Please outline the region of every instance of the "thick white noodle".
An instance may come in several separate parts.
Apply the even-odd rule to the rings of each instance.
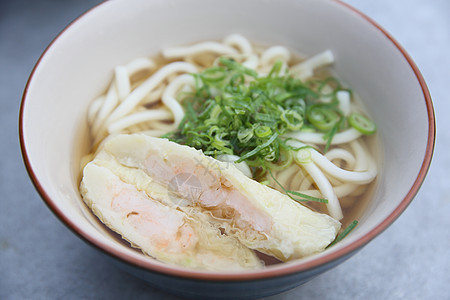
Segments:
[[[261,64],[266,65],[271,65],[274,63],[278,60],[280,60],[284,62],[288,62],[290,60],[291,56],[290,52],[286,47],[280,46],[273,46],[264,51],[261,56]]]
[[[125,66],[119,66],[115,67],[115,78],[118,96],[120,101],[123,101],[129,94],[131,90],[129,74]]]
[[[174,73],[181,72],[189,73],[193,73],[197,72],[197,68],[193,65],[188,63],[182,62],[173,62],[163,67],[146,80],[139,86],[131,92],[129,96],[112,112],[108,119],[108,123],[111,123],[126,115],[132,111],[141,101],[144,97],[162,82],[165,78]]]
[[[87,120],[89,125],[92,126],[99,111],[103,104],[105,100],[105,96],[103,95],[99,97],[92,102],[88,109]]]
[[[130,76],[139,71],[144,70],[149,70],[154,69],[156,65],[153,60],[150,59],[145,57],[142,57],[135,59],[126,65],[126,68],[129,75]]]
[[[353,193],[360,185],[357,184],[345,183],[344,184],[332,187],[335,193],[338,198],[342,198],[347,196]],[[303,189],[299,189],[298,192],[301,193],[305,194],[310,196],[319,198],[324,197],[320,191],[320,190]]]
[[[163,130],[153,129],[149,129],[151,130],[147,130],[140,132],[140,133],[148,135],[154,137],[160,137],[166,133],[167,132]]]
[[[340,180],[336,178],[331,176],[327,176],[327,177],[329,181],[332,185],[333,186],[337,186],[342,184],[345,183]]]
[[[341,198],[345,197],[349,195],[355,191],[360,185],[352,183],[344,183],[344,184],[337,186],[334,187],[335,192],[338,197]]]
[[[327,84],[322,88],[321,92],[327,96],[324,96],[320,97],[320,102],[326,103],[330,103],[332,100],[331,93],[333,92],[333,88],[328,84]]]
[[[151,124],[152,130],[160,130],[165,132],[163,133],[167,133],[173,131],[177,129],[177,126],[174,125],[174,123],[169,124],[157,121],[156,121]]]
[[[295,173],[299,171],[297,166],[294,164],[292,164],[289,168],[279,171],[276,175],[276,177],[278,181],[284,187],[289,186]]]
[[[182,107],[178,101],[176,100],[176,96],[180,90],[186,86],[190,86],[195,87],[195,79],[189,74],[183,74],[174,79],[167,87],[164,92],[162,96],[162,102],[169,108],[173,115],[174,120],[174,124],[177,128],[184,116],[184,112]]]
[[[113,81],[110,86],[106,95],[105,101],[104,101],[102,106],[99,111],[95,120],[92,126],[92,133],[94,137],[99,135],[101,134],[101,130],[104,126],[104,124],[107,118],[117,105],[119,100],[118,95],[116,90],[116,86],[115,81]]]
[[[313,184],[312,181],[311,181],[309,176],[304,176],[304,178],[300,185],[299,186],[299,190],[305,190],[307,189]]]
[[[307,70],[305,70],[300,73],[294,74],[291,69],[291,74],[292,74],[299,79],[303,81],[304,81],[314,76],[314,71],[309,69]]]
[[[348,91],[343,90],[336,92],[336,96],[339,101],[339,108],[344,114],[346,116],[350,115],[351,110],[351,106],[350,99],[351,99],[350,94]]]
[[[301,72],[305,70],[313,70],[319,67],[324,66],[330,64],[334,62],[334,58],[333,53],[329,50],[325,50],[327,51],[322,52],[311,57],[291,67],[291,70],[297,72]]]
[[[172,59],[173,58],[177,58],[194,55],[205,52],[210,52],[215,53],[221,55],[229,55],[238,54],[238,51],[233,47],[216,42],[204,42],[196,44],[190,46],[186,46],[167,48],[162,51],[162,55],[166,58]]]
[[[260,60],[257,54],[249,54],[248,57],[242,64],[244,66],[251,69],[257,69],[258,66],[260,62]]]
[[[329,150],[325,155],[326,158],[331,161],[338,159],[345,161],[348,167],[348,168],[352,168],[355,164],[356,160],[353,154],[346,150],[341,148],[336,148]]]
[[[334,62],[334,58],[333,53],[329,50],[325,50],[327,51],[322,52],[311,57],[306,60],[299,63],[291,67],[290,72],[295,76],[301,79],[306,79],[312,76],[315,69],[332,63]]]
[[[116,121],[110,124],[107,129],[109,133],[113,133],[120,132],[121,130],[140,123],[158,120],[168,120],[172,119],[172,113],[163,107],[162,109],[155,109],[138,112],[127,116]]]
[[[301,163],[302,166],[311,177],[319,189],[324,198],[328,200],[328,203],[326,204],[329,214],[334,218],[338,220],[342,220],[343,216],[342,210],[337,196],[334,191],[332,186],[322,171],[312,162]]]
[[[234,46],[238,48],[242,54],[249,54],[253,53],[253,48],[251,44],[248,39],[243,36],[239,34],[232,34],[224,38],[223,43],[230,46]]]
[[[306,183],[309,183],[308,188],[311,184],[305,175],[301,168],[300,167],[298,171],[292,178],[291,185],[287,186],[290,190],[299,190],[302,184],[306,181]]]
[[[367,170],[363,171],[350,171],[339,168],[316,150],[308,149],[311,153],[311,157],[314,162],[325,172],[331,176],[344,182],[356,183],[363,184],[371,182],[375,178],[377,174],[375,162],[371,159],[367,159],[369,161]]]
[[[324,197],[328,199],[331,195],[330,191],[322,189],[332,185],[330,182],[322,172],[315,169],[315,167],[319,167],[324,172],[332,176],[330,179],[337,179],[349,184],[340,184],[335,188],[340,187],[339,190],[335,190],[335,196],[340,197],[345,196],[353,192],[358,186],[358,184],[363,184],[371,182],[375,177],[377,173],[375,163],[369,156],[359,142],[354,141],[350,144],[356,156],[354,157],[344,149],[337,149],[330,156],[334,156],[344,158],[346,155],[349,162],[353,162],[356,168],[365,168],[361,171],[350,171],[344,170],[334,165],[331,161],[314,149],[306,149],[298,151],[296,155],[304,154],[304,152],[309,152],[312,162],[308,161],[301,164],[313,179]],[[297,147],[304,145],[304,144],[298,141],[289,141],[289,145]],[[326,182],[319,183],[317,180],[322,180],[326,179]],[[300,188],[301,192],[306,187],[302,185]],[[302,157],[300,157],[299,161],[302,161]],[[323,176],[319,175],[320,172]],[[311,166],[312,163],[314,167]],[[315,173],[310,173],[310,171]]]
[[[161,100],[162,95],[166,87],[166,84],[161,84],[160,86],[149,93],[144,97],[142,101],[142,105],[145,105],[154,103],[160,100]]]
[[[321,145],[325,145],[328,141],[323,138],[324,134],[323,133],[307,132],[303,132],[293,132],[285,134],[284,137],[289,137],[297,139],[302,141],[305,143],[309,143]],[[353,128],[350,128],[346,130],[339,133],[335,134],[331,142],[331,145],[336,145],[350,142],[360,137],[363,134]]]
[[[370,166],[370,160],[372,160],[371,155],[368,154],[366,149],[356,140],[349,143],[352,149],[355,154],[356,159],[355,166],[352,168],[356,171],[362,171],[367,170]]]

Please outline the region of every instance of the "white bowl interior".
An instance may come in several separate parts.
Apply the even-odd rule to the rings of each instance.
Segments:
[[[85,116],[88,104],[105,89],[112,77],[113,67],[141,56],[149,56],[168,46],[209,39],[219,39],[231,33],[241,33],[251,40],[268,44],[282,44],[306,54],[314,54],[330,48],[336,56],[335,70],[360,96],[370,114],[378,125],[384,159],[374,195],[356,230],[338,246],[328,251],[334,251],[361,238],[390,215],[409,192],[422,166],[428,140],[428,117],[424,96],[415,74],[402,53],[387,36],[360,15],[337,2],[320,0],[246,1],[169,0],[161,1],[134,0],[106,2],[88,12],[69,27],[57,38],[41,59],[28,85],[23,110],[23,138],[30,165],[40,185],[62,215],[87,236],[101,244],[116,247],[119,252],[142,259],[148,259],[113,238],[85,209],[78,191],[78,165],[81,154],[87,151],[87,128]]]

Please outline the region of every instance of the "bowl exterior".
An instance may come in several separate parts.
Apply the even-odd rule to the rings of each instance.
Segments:
[[[168,276],[157,272],[153,272],[128,264],[123,261],[112,258],[112,262],[125,271],[149,283],[150,285],[173,295],[188,299],[220,300],[231,299],[257,299],[274,295],[284,292],[297,287],[309,281],[324,272],[338,265],[356,253],[358,251],[354,251],[326,264],[300,272],[293,273],[283,276],[254,280],[234,280],[231,278],[225,281],[221,280],[198,280],[184,277]]]

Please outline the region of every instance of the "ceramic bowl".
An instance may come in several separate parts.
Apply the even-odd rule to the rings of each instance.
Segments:
[[[339,1],[325,0],[280,0],[276,1],[242,0],[215,1],[207,0],[131,0],[104,2],[84,14],[62,31],[41,56],[29,79],[24,93],[20,114],[20,138],[24,160],[30,176],[37,190],[51,210],[78,236],[101,251],[126,270],[169,292],[192,298],[254,298],[278,293],[295,287],[345,260],[387,228],[404,210],[412,200],[424,179],[431,160],[435,135],[434,115],[430,96],[423,78],[409,55],[389,34],[366,16]],[[104,91],[112,76],[114,66],[128,62],[139,56],[151,56],[165,47],[209,39],[220,39],[230,33],[241,33],[251,40],[267,44],[281,44],[310,56],[328,48],[332,50],[336,59],[334,69],[360,96],[370,114],[378,125],[382,161],[380,173],[370,202],[364,212],[356,229],[340,243],[322,253],[297,261],[268,267],[262,270],[237,273],[227,273],[195,271],[166,265],[143,255],[121,242],[101,226],[85,207],[79,193],[79,159],[88,149],[86,113],[89,103]]]

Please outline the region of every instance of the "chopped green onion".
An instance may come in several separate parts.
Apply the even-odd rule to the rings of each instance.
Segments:
[[[287,194],[288,193],[301,197],[307,201],[311,201],[323,203],[328,203],[328,200],[326,199],[315,197],[298,192],[290,190],[287,190]]]
[[[212,67],[210,68],[205,70],[201,75],[202,80],[208,82],[212,83],[221,81],[225,79],[226,75],[226,70],[222,67]]]
[[[271,169],[272,170],[282,170],[290,166],[292,162],[293,158],[293,153],[294,152],[289,149],[285,148],[280,148],[280,153],[279,162],[276,163],[270,162],[267,163],[267,167]]]
[[[323,199],[310,196],[297,192],[288,190],[284,188],[281,184],[273,175],[270,169],[268,169],[268,171],[272,178],[285,193],[285,194],[293,200],[299,202],[311,201],[315,201],[324,203],[328,203],[328,201],[327,199]],[[291,194],[302,197],[300,198],[302,199],[292,197],[292,195]]]
[[[286,123],[288,129],[293,130],[291,131],[298,130],[303,126],[303,117],[297,112],[291,109],[289,109],[284,111],[281,115],[281,119]]]
[[[324,150],[324,152],[327,152],[331,144],[333,138],[337,132],[339,127],[340,127],[344,119],[342,117],[333,127],[332,129],[325,134],[324,135],[324,139],[328,140],[327,141]]]
[[[328,248],[334,245],[340,241],[344,238],[357,226],[358,222],[357,220],[354,220],[342,233],[337,236],[333,242],[329,244],[326,248]]]
[[[247,68],[244,66],[238,63],[232,59],[224,57],[220,57],[219,60],[220,63],[225,66],[232,70],[235,70],[242,73],[253,77],[257,77],[259,75],[254,70]]]
[[[244,144],[250,141],[253,136],[253,127],[250,127],[246,128],[242,128],[238,131],[237,135],[239,142],[244,143]]]
[[[315,104],[310,106],[307,110],[307,118],[310,123],[318,129],[322,131],[328,131],[332,129],[341,118],[341,116],[334,108],[330,108],[330,105],[326,104],[318,103],[320,104]]]
[[[358,131],[362,133],[367,135],[371,135],[375,133],[376,131],[376,127],[375,123],[366,117],[358,113],[353,113],[348,117],[348,121],[350,125]]]
[[[273,66],[267,77],[271,78],[274,74],[276,76],[281,71],[282,65],[282,61],[277,61]]]
[[[370,135],[373,122],[358,114],[352,114],[348,119],[340,112],[336,92],[343,89],[336,78],[314,79],[305,82],[281,73],[283,62],[276,62],[267,76],[262,76],[232,59],[221,56],[218,60],[218,65],[204,70],[198,74],[192,74],[195,80],[195,90],[191,92],[182,92],[178,95],[186,113],[177,130],[164,136],[175,142],[197,148],[207,155],[215,156],[223,154],[240,156],[236,163],[245,161],[250,168],[255,179],[266,180],[268,171],[288,168],[294,159],[298,162],[305,163],[311,161],[310,152],[305,150],[311,146],[296,147],[289,144],[284,135],[291,132],[311,132],[322,133],[326,141],[325,153],[330,146],[333,138],[338,132],[351,126]],[[303,199],[294,198],[297,201],[306,201],[303,197],[290,192],[281,187],[289,197],[298,196]],[[325,96],[332,100],[328,103],[321,102]],[[325,90],[330,88],[332,92]]]
[[[308,148],[304,148],[297,151],[294,157],[295,162],[298,164],[306,164],[312,162],[312,158],[311,153]]]
[[[257,137],[263,138],[268,136],[272,134],[272,131],[270,127],[263,125],[264,126],[259,126],[255,129],[255,133]]]
[[[256,154],[271,144],[272,144],[274,140],[278,137],[278,134],[276,132],[269,140],[253,149],[252,151],[248,152],[244,155],[239,158],[241,159],[236,160],[235,163],[239,163],[252,156]]]

